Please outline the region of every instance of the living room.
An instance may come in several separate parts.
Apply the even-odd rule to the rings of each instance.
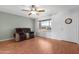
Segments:
[[[79,24],[78,22],[79,16],[79,6],[77,5],[39,5],[41,6],[33,5],[0,5],[0,44],[1,50],[0,48],[0,53],[4,54],[8,53],[9,54],[39,54],[39,53],[44,54],[56,54],[60,53],[61,54],[70,53],[68,54],[73,53],[73,54],[75,53],[79,53],[79,36],[78,38],[79,32],[78,34],[79,30],[78,31],[79,27],[78,28]],[[74,50],[73,48],[74,46]]]

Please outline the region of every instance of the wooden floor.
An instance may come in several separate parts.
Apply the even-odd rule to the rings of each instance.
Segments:
[[[51,40],[52,39],[47,39],[39,37],[37,37],[29,40],[25,40],[20,42],[16,42],[13,40],[6,41],[2,42],[0,42],[0,53],[3,54],[51,54],[49,53],[54,54],[68,54],[66,53],[71,54],[77,53],[75,54],[79,53],[79,44],[76,44],[63,41],[53,39]]]

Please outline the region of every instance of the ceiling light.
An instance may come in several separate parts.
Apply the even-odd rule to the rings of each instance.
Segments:
[[[34,5],[32,5],[31,8],[23,9],[23,11],[27,11],[28,13],[28,15],[33,15],[31,14],[35,15],[39,15],[40,12],[45,12],[45,10],[41,8],[38,8]]]

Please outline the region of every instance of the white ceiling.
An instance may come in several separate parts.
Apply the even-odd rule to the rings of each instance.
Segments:
[[[78,8],[76,9],[79,10],[79,6],[77,5],[41,5],[37,7],[41,8],[44,8],[45,10],[45,12],[44,13],[40,13],[40,15],[38,16],[33,16],[35,15],[29,16],[26,14],[28,13],[21,10],[23,9],[31,7],[28,5],[0,5],[0,11],[3,12],[4,12],[16,15],[27,17],[35,18],[43,16],[51,16],[57,13],[68,10],[74,9]]]

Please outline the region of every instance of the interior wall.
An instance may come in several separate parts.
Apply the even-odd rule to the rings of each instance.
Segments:
[[[63,11],[60,12],[55,15],[54,15],[51,17],[43,17],[42,19],[42,17],[36,20],[36,34],[39,36],[50,38],[54,39],[63,40],[74,42],[79,43],[79,36],[78,38],[79,34],[79,26],[78,28],[79,24],[78,22],[79,20],[79,11],[77,9],[73,9],[71,12],[71,10]],[[37,21],[47,19],[48,18],[51,18],[52,20],[52,30],[51,31],[43,32],[39,30],[39,22]],[[72,23],[70,24],[66,24],[65,21],[66,18],[72,18]]]
[[[13,29],[21,27],[24,28],[22,27],[27,28],[31,28],[32,31],[34,31],[34,23],[33,19],[28,18],[20,16],[10,14],[2,12],[0,12],[0,40],[13,38],[13,34],[15,30]]]

